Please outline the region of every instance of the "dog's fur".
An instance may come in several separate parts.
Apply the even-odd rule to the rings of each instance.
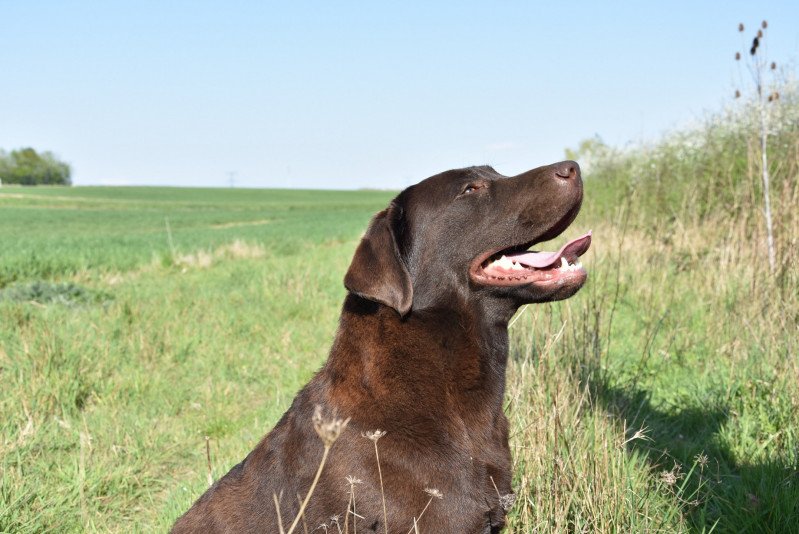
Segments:
[[[355,487],[356,515],[350,513],[349,524],[357,523],[357,532],[407,533],[430,497],[422,490],[435,487],[445,495],[431,504],[418,524],[420,532],[489,534],[502,530],[506,515],[499,497],[512,494],[508,423],[502,409],[508,351],[508,322],[521,304],[565,299],[577,291],[585,279],[584,271],[568,283],[495,286],[476,283],[469,270],[489,253],[512,247],[528,246],[557,236],[572,222],[582,202],[582,183],[575,162],[561,162],[508,178],[485,166],[443,172],[405,190],[374,218],[357,249],[344,281],[349,293],[344,302],[338,332],[326,364],[296,397],[286,414],[246,458],[216,483],[174,524],[173,533],[202,532],[278,533],[273,495],[279,496],[283,525],[289,525],[299,511],[298,496],[306,496],[324,448],[311,423],[315,406],[351,421],[334,445],[304,517],[310,531],[339,513],[342,526],[349,499],[347,475],[363,481]],[[379,429],[387,431],[379,444],[388,520],[385,525],[373,442],[361,434]]]

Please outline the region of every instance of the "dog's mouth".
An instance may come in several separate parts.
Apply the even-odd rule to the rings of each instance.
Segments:
[[[592,235],[590,231],[584,235],[569,241],[556,252],[539,252],[526,250],[532,243],[524,244],[493,252],[489,252],[475,259],[470,269],[470,277],[478,284],[492,286],[517,286],[531,284],[546,286],[582,285],[588,275],[578,259],[590,248]]]

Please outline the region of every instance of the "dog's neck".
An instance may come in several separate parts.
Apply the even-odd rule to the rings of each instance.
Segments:
[[[507,317],[496,310],[482,307],[480,302],[468,308],[430,308],[413,311],[403,319],[393,309],[350,294],[344,302],[338,333],[327,363],[321,373],[344,393],[340,397],[354,404],[368,403],[388,418],[398,417],[397,411],[412,417],[414,411],[437,412],[443,417],[460,416],[450,411],[469,413],[477,411],[496,414],[502,410],[508,349]],[[429,328],[430,323],[435,323],[437,328]]]

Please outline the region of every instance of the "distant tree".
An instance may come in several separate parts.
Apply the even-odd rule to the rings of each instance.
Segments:
[[[59,160],[50,152],[37,153],[33,148],[16,149],[7,154],[0,150],[0,180],[5,184],[38,185],[71,185],[71,170],[69,165]]]

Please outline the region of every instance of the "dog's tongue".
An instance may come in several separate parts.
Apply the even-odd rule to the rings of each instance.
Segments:
[[[533,268],[542,269],[554,265],[564,256],[571,263],[587,251],[591,243],[592,232],[590,231],[582,236],[574,239],[565,244],[558,252],[526,252],[515,254],[507,255],[508,258],[519,263]]]

